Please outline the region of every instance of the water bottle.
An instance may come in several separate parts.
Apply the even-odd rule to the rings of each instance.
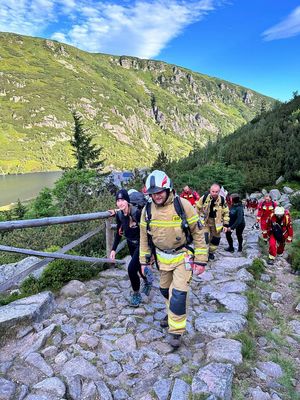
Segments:
[[[144,276],[146,277],[147,283],[147,284],[152,285],[153,283],[154,278],[153,275],[152,271],[150,267],[146,266],[144,269]]]

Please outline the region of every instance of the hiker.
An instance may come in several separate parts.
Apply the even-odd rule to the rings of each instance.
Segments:
[[[250,212],[253,214],[255,214],[256,209],[257,211],[258,205],[258,200],[255,198],[250,198]]]
[[[229,221],[229,226],[224,228],[226,234],[226,238],[229,246],[224,250],[229,252],[234,253],[234,249],[232,235],[232,233],[235,229],[238,242],[238,252],[242,252],[243,236],[242,236],[245,225],[244,210],[243,205],[240,198],[240,195],[236,193],[231,194],[232,204],[229,213],[230,220]]]
[[[166,301],[167,315],[160,323],[161,327],[169,327],[169,343],[175,349],[181,345],[181,337],[186,328],[187,309],[187,298],[192,272],[198,275],[203,272],[207,261],[207,248],[203,231],[199,223],[199,219],[195,209],[187,200],[175,195],[170,179],[163,171],[155,170],[148,177],[146,183],[147,192],[152,200],[145,207],[142,212],[140,228],[141,235],[140,242],[140,261],[142,265],[142,270],[152,262],[158,267],[160,274],[160,290]]]
[[[267,226],[269,241],[269,258],[267,263],[272,266],[277,255],[280,256],[283,254],[286,243],[291,243],[293,238],[293,230],[291,218],[289,211],[278,205],[275,209],[273,214],[268,218],[267,222]]]
[[[277,205],[277,203],[272,200],[270,195],[266,193],[263,200],[258,204],[257,221],[260,225],[261,230],[262,232],[262,236],[265,241],[269,240],[268,239],[267,221],[271,215],[272,214],[273,214],[275,209]]]
[[[180,197],[185,199],[189,201],[193,207],[194,205],[195,207],[196,200],[197,202],[200,198],[199,194],[195,191],[193,191],[187,184],[183,189],[183,190],[180,195]]]
[[[226,200],[226,201],[227,204],[229,211],[232,205],[232,197],[229,192],[228,192],[225,198]]]
[[[228,227],[229,219],[229,211],[224,197],[220,195],[220,184],[215,183],[210,187],[210,191],[202,196],[199,201],[196,202],[196,208],[200,216],[200,221],[205,227],[207,240],[209,244],[209,260],[213,260],[216,256],[214,254],[220,242],[221,236],[221,232],[224,227]]]
[[[132,295],[129,302],[130,306],[137,307],[140,305],[142,299],[140,291],[140,275],[144,282],[142,291],[145,295],[149,295],[151,290],[153,280],[151,270],[147,269],[145,273],[142,273],[141,266],[139,260],[139,248],[140,230],[139,226],[141,214],[141,210],[130,203],[130,198],[127,191],[125,189],[121,189],[116,194],[116,203],[118,210],[109,210],[111,214],[116,216],[117,227],[113,246],[109,257],[114,261],[116,254],[116,250],[123,234],[126,238],[129,251],[132,258],[128,266],[128,273],[133,291]]]

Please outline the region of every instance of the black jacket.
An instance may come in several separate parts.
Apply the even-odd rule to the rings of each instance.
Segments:
[[[122,211],[118,211],[116,215],[117,228],[113,245],[112,250],[116,250],[118,245],[120,241],[123,234],[129,242],[134,245],[139,245],[140,235],[139,222],[140,224],[141,211],[136,207],[130,205],[130,210],[129,215],[125,216]]]
[[[233,204],[230,210],[229,215],[230,219],[229,224],[229,226],[232,230],[237,228],[239,226],[245,226],[244,211],[242,203],[241,202],[237,204]]]

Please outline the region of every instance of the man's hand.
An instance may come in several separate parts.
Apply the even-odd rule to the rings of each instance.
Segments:
[[[107,211],[112,215],[110,216],[115,216],[116,214],[116,210],[112,209],[108,210]]]
[[[115,260],[115,256],[116,254],[115,250],[112,250],[110,254],[110,258],[113,260]]]

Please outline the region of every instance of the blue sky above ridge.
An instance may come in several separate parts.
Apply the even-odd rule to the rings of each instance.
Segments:
[[[104,1],[92,0],[2,0],[0,10],[0,31],[13,32],[33,36],[55,39],[75,46],[86,51],[158,59],[239,84],[283,101],[291,99],[293,91],[300,91],[300,1],[292,0],[281,1],[267,0],[189,0],[153,0],[149,1],[113,0]]]

